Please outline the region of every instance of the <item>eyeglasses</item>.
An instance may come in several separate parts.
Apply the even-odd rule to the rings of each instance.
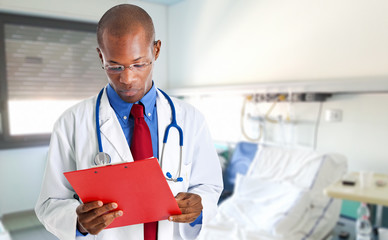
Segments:
[[[128,68],[134,72],[141,72],[145,70],[148,66],[152,64],[152,60],[151,62],[137,63],[132,64],[128,66],[118,65],[112,65],[102,66],[102,69],[106,70],[108,74],[119,74],[123,72],[126,68]]]

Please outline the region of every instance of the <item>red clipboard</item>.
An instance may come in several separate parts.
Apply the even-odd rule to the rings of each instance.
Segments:
[[[167,219],[169,216],[181,214],[181,212],[174,197],[162,172],[156,158],[152,158],[139,161],[110,165],[82,170],[67,172],[63,173],[80,198],[85,203],[98,200],[101,200],[104,204],[114,202],[118,204],[117,210],[122,210],[124,214],[120,217],[116,218],[107,228],[112,228],[130,225],[163,220]]]

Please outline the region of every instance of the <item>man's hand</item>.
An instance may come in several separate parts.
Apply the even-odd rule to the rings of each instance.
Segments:
[[[191,193],[181,192],[182,193],[178,193],[178,194],[175,198],[182,213],[181,215],[174,215],[169,217],[169,221],[184,223],[190,223],[196,220],[199,215],[200,215],[203,208],[201,201],[201,197],[199,195]]]
[[[81,204],[77,207],[76,211],[78,218],[77,223],[77,227],[80,232],[84,234],[89,233],[93,235],[97,234],[110,224],[112,223],[114,219],[123,215],[123,211],[112,211],[119,206],[115,203],[111,203],[103,205],[104,204],[100,201],[88,202],[90,203]]]

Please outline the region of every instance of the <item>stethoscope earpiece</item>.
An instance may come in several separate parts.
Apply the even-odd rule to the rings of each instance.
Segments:
[[[175,178],[177,179],[172,178],[172,176],[170,172],[167,172],[166,175],[166,179],[174,182],[183,182],[183,178],[181,177]]]

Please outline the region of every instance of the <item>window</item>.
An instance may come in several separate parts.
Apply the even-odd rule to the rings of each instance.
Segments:
[[[1,85],[0,92],[0,148],[22,147],[36,145],[48,144],[51,131],[54,123],[64,110],[83,99],[95,95],[107,82],[105,74],[101,69],[101,65],[96,50],[97,45],[96,38],[96,24],[33,17],[9,14],[0,14],[0,81]]]

